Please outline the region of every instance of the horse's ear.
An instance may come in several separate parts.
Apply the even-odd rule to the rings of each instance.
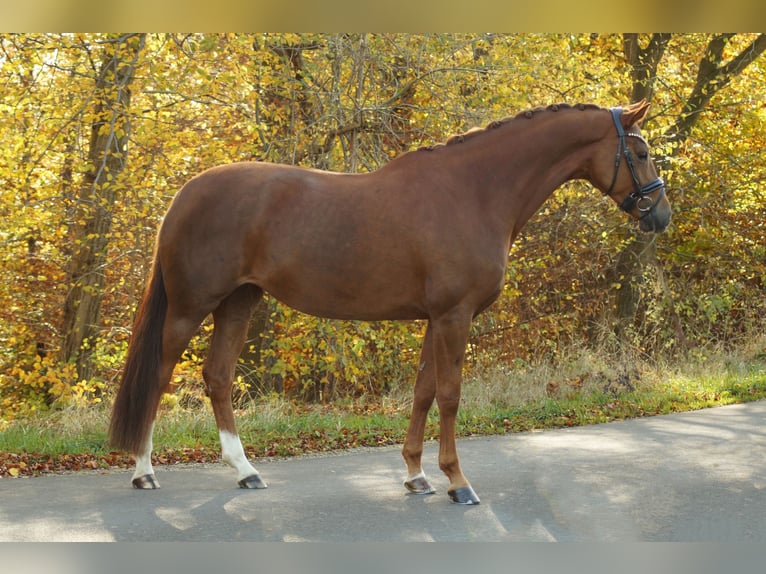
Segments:
[[[649,109],[650,105],[644,98],[641,101],[631,104],[624,109],[621,117],[622,124],[626,129],[635,124],[641,124],[645,118]]]

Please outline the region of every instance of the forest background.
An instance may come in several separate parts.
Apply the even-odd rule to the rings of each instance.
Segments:
[[[642,235],[622,212],[582,181],[558,190],[526,227],[509,255],[507,284],[499,300],[474,322],[467,361],[468,376],[506,378],[544,363],[551,374],[574,356],[598,355],[597,367],[583,367],[568,380],[538,382],[549,395],[561,384],[575,389],[595,369],[626,385],[646,365],[666,365],[723,354],[758,363],[764,359],[764,288],[766,284],[764,161],[766,111],[763,34],[32,34],[0,35],[0,335],[0,426],[73,405],[86,408],[111,401],[122,368],[133,317],[149,270],[156,229],[175,192],[193,175],[214,165],[236,161],[271,161],[349,172],[372,171],[402,153],[529,108],[561,102],[590,102],[609,107],[645,98],[653,104],[643,129],[667,186],[675,217],[669,231],[659,236]],[[275,395],[299,402],[324,403],[355,397],[381,398],[411,383],[424,324],[336,322],[301,315],[268,298],[255,314],[237,373],[235,397],[239,405]],[[179,406],[202,402],[201,366],[212,324],[205,323],[173,375]]]

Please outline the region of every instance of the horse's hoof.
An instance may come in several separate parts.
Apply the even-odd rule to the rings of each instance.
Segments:
[[[434,488],[430,484],[424,475],[420,474],[404,482],[404,485],[410,493],[422,495],[425,494],[432,494],[436,492]]]
[[[263,489],[267,488],[267,484],[262,480],[259,474],[255,474],[244,478],[238,482],[239,487],[245,489]]]
[[[464,505],[478,505],[481,501],[471,486],[469,485],[455,489],[448,490],[448,495],[453,503]]]
[[[132,482],[133,488],[137,489],[146,490],[150,490],[159,489],[160,485],[156,478],[154,474],[149,474],[140,476],[133,479]]]

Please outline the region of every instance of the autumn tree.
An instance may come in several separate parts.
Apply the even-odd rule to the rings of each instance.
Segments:
[[[102,53],[95,71],[90,115],[91,125],[87,169],[80,184],[74,211],[74,218],[70,240],[71,253],[67,270],[67,277],[70,287],[64,302],[63,329],[64,341],[61,348],[61,358],[66,362],[74,359],[79,377],[86,379],[92,375],[89,349],[99,328],[99,320],[104,284],[104,265],[111,227],[114,206],[120,192],[120,176],[126,165],[131,126],[129,113],[131,100],[130,87],[134,77],[136,65],[145,41],[145,34],[109,35],[97,43]]]

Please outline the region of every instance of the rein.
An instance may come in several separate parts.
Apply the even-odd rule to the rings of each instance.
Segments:
[[[630,212],[635,207],[644,214],[642,217],[648,214],[665,193],[665,185],[663,179],[659,177],[645,185],[641,185],[636,174],[632,155],[627,144],[627,137],[635,137],[647,143],[639,133],[625,132],[620,119],[622,112],[622,108],[617,107],[609,109],[617,131],[619,141],[616,155],[614,176],[606,195],[611,195],[617,179],[622,156],[624,155],[633,180],[635,189],[623,201],[620,205],[620,209],[626,212]],[[658,196],[654,201],[649,195],[660,189]]]

